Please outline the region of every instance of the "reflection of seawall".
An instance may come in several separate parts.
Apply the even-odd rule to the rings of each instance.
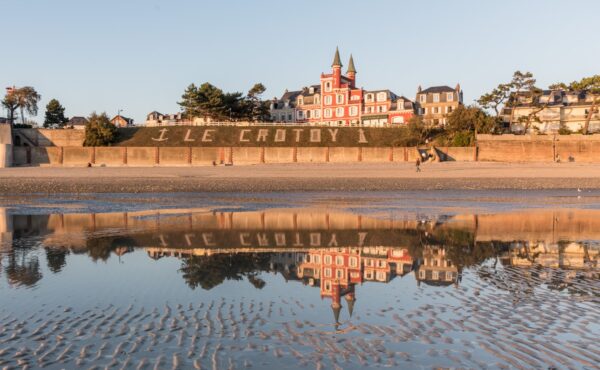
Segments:
[[[476,215],[460,215],[453,218],[447,226],[453,228],[456,223],[475,232],[476,241],[491,241],[544,241],[550,243],[562,240],[569,241],[600,240],[600,211],[594,210],[534,210],[520,212]]]

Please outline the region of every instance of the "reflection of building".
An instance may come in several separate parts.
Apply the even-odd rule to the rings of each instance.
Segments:
[[[342,248],[314,249],[309,251],[304,261],[299,265],[297,270],[298,278],[313,286],[319,286],[322,299],[326,297],[332,299],[332,307],[336,321],[338,323],[341,306],[341,298],[345,296],[350,316],[356,300],[355,285],[367,281],[382,282],[386,283],[392,280],[397,275],[403,275],[411,271],[413,263],[412,258],[406,249],[390,247],[346,247]]]
[[[446,286],[459,283],[459,272],[457,266],[450,260],[446,257],[446,249],[442,246],[438,246],[426,245],[423,250],[423,258],[417,269],[416,274],[417,283],[420,284],[422,282],[429,285]]]
[[[545,267],[568,269],[589,269],[597,266],[600,259],[600,250],[589,247],[581,243],[555,243],[555,244],[540,242],[520,242],[514,244],[514,247],[510,249],[510,254],[503,259],[505,263],[512,266],[527,267],[538,265]]]

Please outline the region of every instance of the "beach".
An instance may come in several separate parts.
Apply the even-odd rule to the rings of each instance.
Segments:
[[[600,187],[600,164],[568,163],[508,163],[486,162],[445,162],[441,163],[426,163],[421,165],[421,172],[416,172],[414,163],[388,163],[268,164],[243,166],[173,167],[16,167],[0,169],[0,194],[34,193],[78,193],[203,192],[262,192],[285,191],[414,190],[516,189],[590,189]]]

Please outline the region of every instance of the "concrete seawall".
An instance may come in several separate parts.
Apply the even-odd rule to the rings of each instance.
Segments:
[[[78,147],[13,147],[11,151],[14,155],[13,165],[18,166],[85,166],[89,165],[110,167],[117,166],[147,167],[158,166],[209,166],[215,164],[228,164],[245,165],[277,163],[356,163],[361,162],[374,163],[415,161],[419,152],[416,147],[398,148],[387,147],[373,148],[348,147],[214,147]],[[473,152],[473,148],[446,148],[446,152]],[[455,154],[456,159],[449,156],[447,160],[460,160],[463,156]],[[434,153],[433,149],[422,149],[422,151]]]

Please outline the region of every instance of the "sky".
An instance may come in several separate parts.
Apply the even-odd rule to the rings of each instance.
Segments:
[[[86,116],[95,111],[115,116],[120,108],[123,115],[143,123],[148,112],[174,113],[180,110],[177,103],[188,84],[209,82],[224,90],[245,92],[259,81],[267,87],[265,98],[280,97],[286,88],[291,90],[318,83],[321,72],[329,73],[335,47],[339,47],[345,72],[349,55],[353,54],[357,71],[357,86],[367,89],[388,89],[413,100],[418,86],[462,84],[465,104],[472,104],[480,95],[509,80],[515,70],[532,71],[540,88],[559,81],[567,82],[600,73],[600,51],[598,22],[600,0],[421,0],[417,1],[385,0],[299,0],[295,1],[247,0],[0,0],[0,23],[3,41],[0,56],[0,86],[33,86],[42,96],[39,115],[33,119],[41,124],[46,103],[54,97],[66,107],[66,116]]]

